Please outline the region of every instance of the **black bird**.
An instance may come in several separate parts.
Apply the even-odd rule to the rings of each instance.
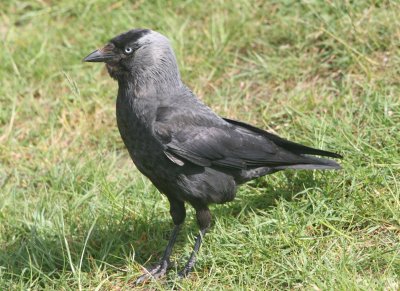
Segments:
[[[285,169],[340,169],[340,165],[332,160],[311,156],[316,155],[337,158],[343,158],[338,154],[313,148],[289,141],[273,134],[245,123],[220,117],[198,99],[181,80],[175,56],[168,39],[159,33],[148,29],[134,29],[114,37],[102,48],[93,52],[83,60],[87,62],[104,62],[111,77],[118,81],[118,93],[116,105],[116,112],[119,131],[133,161],[139,170],[150,179],[160,192],[166,195],[170,203],[170,213],[175,226],[168,244],[159,263],[139,278],[137,284],[151,277],[157,278],[166,274],[171,252],[186,215],[185,201],[194,207],[200,231],[189,259],[179,275],[185,277],[192,269],[202,240],[211,222],[211,215],[208,205],[214,203],[225,203],[233,200],[238,186],[250,180]]]

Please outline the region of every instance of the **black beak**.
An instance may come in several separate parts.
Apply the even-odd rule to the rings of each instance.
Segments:
[[[106,46],[101,49],[96,50],[87,56],[82,60],[85,62],[106,62],[112,60],[116,55],[113,51],[114,45],[112,44],[107,44]]]

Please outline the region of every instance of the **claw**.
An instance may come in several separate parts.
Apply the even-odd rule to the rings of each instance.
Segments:
[[[195,263],[195,258],[193,254],[183,269],[178,273],[178,277],[181,279],[186,278],[192,270]]]
[[[178,273],[178,278],[181,279],[185,278],[189,275],[190,271],[191,270],[184,269]]]
[[[141,276],[136,280],[135,285],[141,284],[142,283],[152,278],[157,279],[162,277],[166,275],[168,267],[169,267],[170,263],[168,260],[164,260],[160,262],[160,263],[153,267],[149,269],[146,269],[146,273]]]

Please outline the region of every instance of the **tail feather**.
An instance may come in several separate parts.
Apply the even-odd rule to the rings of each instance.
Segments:
[[[251,131],[262,135],[274,142],[277,145],[293,153],[301,155],[305,154],[310,155],[317,155],[330,157],[334,158],[338,158],[340,159],[344,157],[339,154],[314,148],[313,148],[287,140],[266,131],[245,123],[238,121],[224,118],[224,120],[234,125]]]
[[[341,165],[336,162],[335,161],[323,158],[313,157],[309,156],[305,156],[303,157],[307,157],[307,163],[298,164],[292,165],[284,165],[275,167],[273,168],[278,170],[289,169],[301,169],[310,170],[319,169],[317,170],[326,169],[330,169],[337,170],[341,169]]]

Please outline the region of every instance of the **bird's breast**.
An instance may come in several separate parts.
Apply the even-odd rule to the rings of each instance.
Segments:
[[[155,114],[155,110],[152,105],[147,102],[135,99],[129,99],[118,96],[116,106],[116,115],[119,132],[126,147],[133,161],[139,170],[148,176],[147,170],[152,168],[157,164],[157,160],[163,155],[163,150],[153,133],[152,126]]]

